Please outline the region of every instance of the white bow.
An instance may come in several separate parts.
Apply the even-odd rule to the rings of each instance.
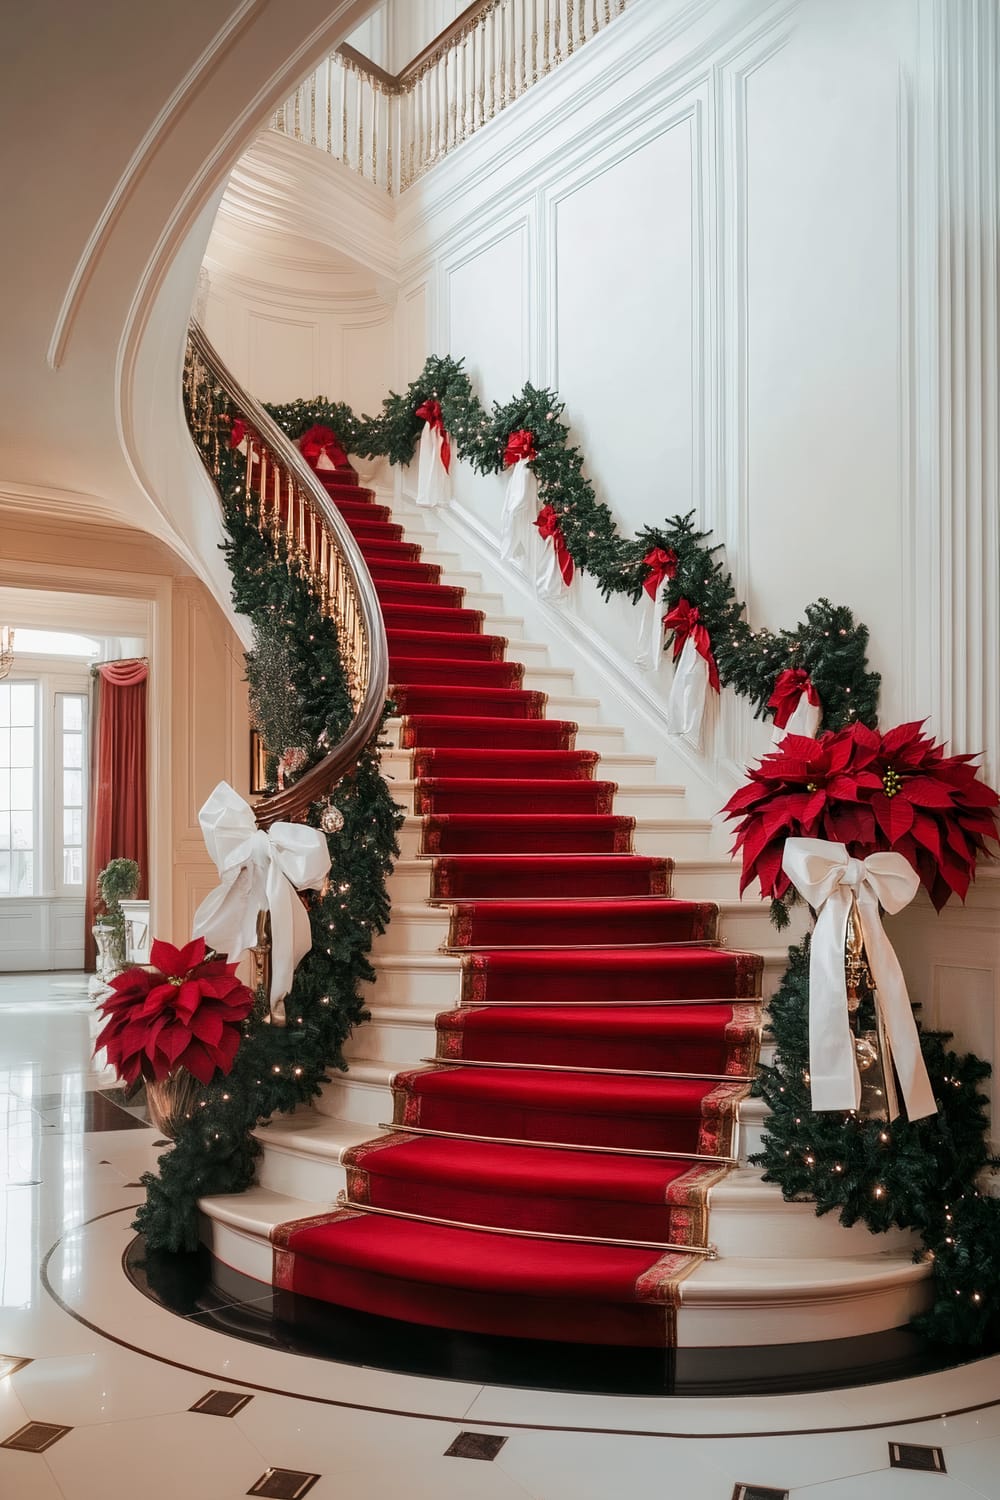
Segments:
[[[273,1022],[282,1026],[285,1020],[284,998],[293,982],[295,968],[313,946],[309,916],[296,892],[321,888],[332,864],[324,833],[306,825],[276,821],[268,831],[258,829],[251,806],[224,780],[217,785],[198,814],[206,845],[219,872],[222,883],[200,905],[194,917],[193,936],[202,936],[213,949],[226,954],[232,963],[257,943],[257,913],[267,909],[271,917],[271,972],[270,1003]]]
[[[902,969],[881,923],[880,906],[893,915],[911,902],[919,887],[919,877],[902,855],[890,852],[875,853],[862,860],[850,857],[844,844],[819,839],[789,838],[784,845],[782,867],[798,891],[817,913],[810,954],[810,1081],[813,1110],[855,1110],[861,1102],[861,1085],[848,1015],[845,967],[845,945],[852,893],[856,896],[865,947],[878,1006],[897,1071],[908,1116],[912,1121],[936,1113],[937,1108],[925,1066]]]

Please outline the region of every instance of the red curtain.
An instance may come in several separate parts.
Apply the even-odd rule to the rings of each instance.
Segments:
[[[140,869],[139,898],[148,896],[147,739],[147,663],[138,659],[99,664],[93,718],[90,809],[88,836],[85,961],[88,972],[96,967],[96,947],[91,931],[98,900],[96,878],[111,858],[134,858]]]

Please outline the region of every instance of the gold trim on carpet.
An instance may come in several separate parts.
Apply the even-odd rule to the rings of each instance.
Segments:
[[[671,1239],[680,1244],[700,1245],[708,1243],[709,1211],[709,1190],[730,1173],[730,1164],[724,1163],[717,1166],[696,1165],[667,1186],[666,1201],[671,1210],[668,1225]]]
[[[763,1007],[759,1004],[738,1004],[733,1006],[732,1018],[725,1030],[725,1039],[729,1048],[725,1072],[747,1076],[754,1076],[758,1062],[763,1029]]]
[[[680,1285],[701,1263],[702,1257],[672,1251],[663,1256],[637,1279],[634,1288],[636,1302],[657,1303],[664,1307],[664,1343],[666,1347],[677,1347],[677,1313],[680,1303]]]
[[[736,982],[735,987],[735,998],[744,999],[760,998],[761,987],[764,965],[764,958],[756,953],[740,952],[734,954]]]
[[[739,1104],[750,1095],[750,1085],[743,1083],[728,1082],[720,1084],[702,1099],[702,1119],[697,1148],[699,1154],[727,1156],[732,1155],[732,1143]]]

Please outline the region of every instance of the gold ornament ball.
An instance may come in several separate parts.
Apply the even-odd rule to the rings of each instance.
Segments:
[[[340,809],[333,803],[328,803],[320,816],[320,825],[323,832],[331,834],[340,832],[344,826],[344,816]]]

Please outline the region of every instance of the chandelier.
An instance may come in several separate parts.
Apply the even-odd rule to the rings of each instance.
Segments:
[[[6,678],[9,674],[13,665],[14,655],[14,637],[15,633],[13,627],[7,626],[0,626],[0,680]]]

